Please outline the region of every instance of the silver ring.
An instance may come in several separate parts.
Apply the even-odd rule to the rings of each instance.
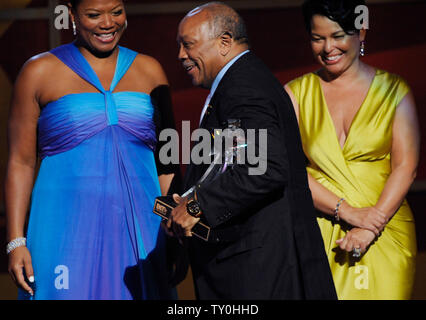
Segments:
[[[359,258],[361,255],[361,249],[359,248],[354,248],[352,251],[352,256],[355,258]]]

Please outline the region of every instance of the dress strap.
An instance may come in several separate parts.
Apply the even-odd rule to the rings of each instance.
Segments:
[[[118,55],[116,68],[113,80],[110,87],[110,91],[113,92],[116,86],[130,67],[136,57],[138,53],[134,51],[124,47],[119,46],[119,51]]]
[[[96,74],[93,70],[90,65],[78,49],[73,43],[69,43],[55,48],[49,52],[53,54],[72,70],[82,78],[98,89],[100,92],[104,93],[105,91]]]
[[[74,43],[70,43],[55,48],[50,51],[53,54],[72,70],[82,78],[98,89],[101,93],[106,93],[98,77],[90,65],[75,45]],[[119,49],[115,73],[109,91],[113,92],[116,86],[130,67],[137,55],[137,52],[124,47],[119,46]]]

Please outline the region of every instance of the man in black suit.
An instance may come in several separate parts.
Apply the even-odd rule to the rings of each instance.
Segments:
[[[201,127],[211,130],[221,128],[231,119],[240,120],[242,129],[267,129],[267,142],[257,140],[254,144],[258,153],[265,149],[265,172],[261,174],[252,174],[253,165],[248,163],[235,165],[212,181],[197,184],[209,164],[188,166],[184,182],[187,189],[196,184],[196,190],[186,197],[174,196],[178,205],[172,212],[166,227],[178,237],[190,237],[192,228],[200,219],[212,228],[208,243],[193,236],[189,241],[189,251],[197,298],[202,299],[337,299],[321,236],[316,220],[311,196],[308,186],[303,153],[296,119],[290,99],[281,85],[267,68],[249,49],[248,40],[242,19],[233,9],[222,3],[213,2],[199,7],[188,13],[180,23],[178,32],[179,58],[195,86],[211,89],[205,109],[202,114]]]

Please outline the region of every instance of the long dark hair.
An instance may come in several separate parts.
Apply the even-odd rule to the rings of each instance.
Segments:
[[[365,0],[306,0],[303,4],[302,8],[306,28],[309,34],[311,31],[311,23],[313,15],[319,15],[324,16],[338,23],[347,34],[352,34],[359,33],[359,31],[355,26],[355,22],[357,15],[355,12],[355,8],[360,5],[365,5]]]

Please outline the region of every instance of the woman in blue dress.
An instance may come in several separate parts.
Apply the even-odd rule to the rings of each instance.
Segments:
[[[165,249],[165,237],[160,225],[161,219],[152,212],[155,197],[167,192],[174,168],[159,167],[160,179],[157,174],[155,151],[158,128],[155,121],[157,102],[168,101],[167,79],[159,63],[154,59],[117,45],[128,24],[122,0],[81,0],[70,2],[70,13],[76,40],[30,59],[23,67],[16,81],[9,122],[9,154],[6,181],[6,201],[9,261],[9,272],[19,288],[19,297],[25,299],[173,299],[175,292],[168,282]],[[34,186],[33,182],[38,154],[41,159],[40,168]],[[30,212],[26,239],[24,228],[28,206]]]

